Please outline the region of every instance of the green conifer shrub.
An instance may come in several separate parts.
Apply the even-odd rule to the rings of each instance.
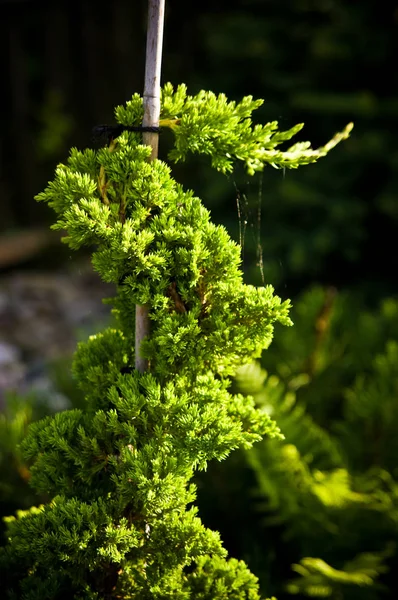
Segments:
[[[234,448],[249,448],[264,436],[276,439],[283,437],[275,422],[248,397],[229,393],[229,378],[239,366],[259,357],[272,340],[274,322],[290,325],[288,301],[281,302],[270,286],[258,288],[243,283],[238,245],[231,240],[223,227],[214,225],[200,200],[177,184],[168,165],[159,160],[148,162],[150,148],[141,144],[140,134],[126,131],[99,151],[72,149],[66,165],[59,165],[54,179],[37,199],[48,203],[58,215],[54,228],[68,231],[64,240],[73,250],[85,245],[93,247],[92,265],[104,281],[115,283],[117,294],[111,301],[117,324],[79,344],[74,361],[73,373],[85,398],[85,409],[67,410],[33,424],[22,446],[25,457],[31,461],[31,483],[38,492],[49,494],[51,502],[7,519],[8,544],[1,552],[0,565],[7,598],[29,600],[167,599],[234,600],[259,598],[257,579],[240,561],[227,558],[218,533],[204,528],[193,505],[196,490],[190,481],[196,469],[205,469],[209,459],[224,459]],[[266,166],[293,168],[316,161],[350,133],[350,126],[317,151],[302,141],[283,151],[276,147],[299,131],[301,124],[285,132],[278,131],[277,122],[252,126],[251,113],[262,103],[247,97],[237,104],[207,91],[190,98],[182,84],[175,91],[169,83],[162,91],[161,126],[172,128],[176,141],[169,157],[171,161],[184,160],[189,152],[208,154],[214,167],[226,174],[237,160],[243,161],[250,175]],[[152,329],[140,348],[149,365],[147,373],[134,370],[134,305],[147,305]],[[139,126],[143,116],[143,100],[137,93],[125,106],[116,107],[117,123],[127,126]]]

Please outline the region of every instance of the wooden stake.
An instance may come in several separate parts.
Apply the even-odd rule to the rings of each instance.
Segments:
[[[143,126],[159,127],[160,103],[160,81],[163,35],[165,0],[148,0],[148,21],[146,55],[145,77],[143,101],[144,105],[144,111]],[[149,319],[147,307],[137,305],[136,310],[135,333],[135,366],[138,371],[143,372],[148,368],[148,361],[140,356],[140,350],[142,339],[149,335]],[[152,150],[150,160],[154,160],[158,155],[158,133],[143,133],[143,140],[144,144],[151,146]]]

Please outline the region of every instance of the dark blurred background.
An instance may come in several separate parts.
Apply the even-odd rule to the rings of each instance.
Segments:
[[[398,425],[398,347],[397,260],[395,256],[398,227],[398,4],[391,2],[328,0],[203,0],[199,2],[167,1],[162,76],[163,82],[186,83],[190,94],[206,88],[238,101],[245,94],[266,100],[254,117],[259,123],[277,119],[282,130],[304,121],[305,127],[296,141],[310,139],[314,147],[325,143],[351,120],[356,124],[350,138],[317,164],[292,171],[268,169],[249,179],[239,167],[227,178],[211,170],[206,159],[192,159],[173,168],[176,178],[202,198],[216,222],[225,224],[235,241],[241,242],[246,282],[257,284],[272,283],[280,296],[293,298],[295,327],[287,332],[277,329],[275,341],[261,361],[301,402],[321,431],[335,434],[344,449],[341,465],[357,474],[379,465],[398,477],[391,454]],[[54,217],[49,209],[33,200],[52,178],[56,164],[66,160],[70,146],[92,146],[92,126],[113,122],[113,108],[143,89],[147,3],[142,0],[54,0],[0,0],[0,53],[3,101],[0,152],[0,406],[16,402],[11,425],[6,425],[8,450],[0,449],[0,470],[8,469],[0,495],[2,515],[33,501],[21,483],[26,475],[20,458],[10,448],[22,435],[29,418],[16,399],[35,390],[56,409],[81,402],[67,373],[75,342],[107,323],[108,313],[99,300],[113,291],[101,285],[91,271],[84,252],[73,256],[49,229]],[[322,555],[322,548],[329,548],[332,565],[343,569],[338,557],[386,548],[388,535],[383,533],[374,548],[369,540],[376,539],[373,529],[364,542],[359,533],[352,548],[335,546],[315,528],[312,533],[317,540],[314,548],[302,532],[286,546],[287,524],[270,530],[259,517],[251,489],[260,487],[254,466],[238,453],[224,466],[215,466],[198,481],[202,515],[210,526],[220,529],[230,551],[253,566],[265,589],[283,598],[282,584],[289,576],[290,564],[309,554]],[[375,432],[372,428],[376,413],[369,412],[367,425],[352,416],[368,388],[374,389],[374,406],[389,405]],[[385,522],[385,531],[398,535],[398,485],[389,506],[396,506]],[[341,542],[347,528],[356,532],[368,517],[363,515],[335,526]],[[392,367],[381,375],[373,362],[391,340],[386,360]],[[335,592],[334,598],[369,598],[373,595]],[[160,144],[161,157],[165,157],[171,141],[165,133]],[[309,515],[296,510],[294,520],[305,522]],[[379,444],[384,435],[386,455],[381,459]],[[350,431],[341,428],[352,418]],[[283,512],[283,500],[273,506]],[[274,482],[275,489],[288,485]]]
[[[396,58],[398,54],[398,7],[392,3],[349,3],[337,0],[241,0],[189,3],[173,0],[167,3],[163,64],[163,81],[185,82],[192,94],[203,88],[226,93],[229,98],[238,99],[245,95],[264,98],[265,104],[255,117],[260,121],[278,119],[281,129],[305,121],[301,139],[310,139],[314,145],[323,144],[349,121],[356,122],[352,138],[315,166],[284,173],[268,168],[263,175],[248,182],[241,172],[228,179],[211,172],[205,162],[195,161],[178,169],[178,176],[202,196],[217,220],[224,221],[238,240],[238,222],[235,185],[248,200],[248,226],[244,252],[248,278],[260,279],[251,255],[257,233],[257,206],[259,193],[262,206],[261,233],[265,278],[293,296],[311,282],[367,288],[370,298],[396,288],[396,278],[392,263],[398,211],[396,199],[398,151],[396,143],[398,104]],[[82,148],[92,144],[91,129],[95,124],[113,122],[113,109],[143,87],[146,16],[146,1],[69,1],[1,1],[1,44],[3,95],[1,157],[1,233],[45,228],[53,220],[49,210],[32,199],[53,176],[55,165],[66,158],[70,145]],[[2,258],[2,268],[12,267],[12,260]],[[62,253],[58,245],[50,260]],[[37,248],[44,244],[43,238],[37,239]]]

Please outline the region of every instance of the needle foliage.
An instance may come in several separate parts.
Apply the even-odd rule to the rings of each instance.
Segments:
[[[271,344],[275,322],[290,326],[289,301],[281,301],[270,286],[257,288],[243,283],[240,249],[223,227],[213,224],[208,211],[194,193],[183,189],[172,177],[170,165],[158,160],[149,163],[150,148],[142,144],[139,133],[126,131],[98,151],[72,149],[66,164],[58,165],[54,179],[36,199],[47,203],[57,214],[53,228],[67,231],[64,241],[74,250],[86,245],[93,249],[92,265],[104,281],[115,283],[116,295],[111,301],[117,324],[79,344],[72,369],[85,399],[85,408],[65,411],[32,424],[21,449],[30,463],[31,483],[37,491],[47,494],[52,501],[7,519],[8,544],[0,553],[0,563],[7,598],[29,600],[169,599],[178,600],[258,600],[257,579],[241,561],[227,558],[218,533],[205,528],[196,514],[194,487],[190,481],[196,469],[205,469],[209,459],[225,459],[234,448],[248,448],[264,437],[279,439],[283,437],[276,423],[247,396],[229,393],[230,379],[239,365],[249,363]],[[295,168],[315,161],[349,134],[350,125],[322,148],[314,151],[307,142],[299,142],[283,151],[277,147],[300,130],[301,124],[281,133],[276,122],[252,126],[251,113],[262,103],[246,96],[239,104],[205,91],[191,98],[182,84],[175,91],[169,83],[163,88],[160,126],[172,128],[176,141],[169,162],[184,160],[189,152],[209,155],[213,167],[227,174],[236,161],[243,161],[249,175],[267,166]],[[148,307],[151,329],[141,348],[150,368],[143,374],[134,369],[135,305]],[[115,108],[117,123],[127,126],[140,126],[143,114],[143,99],[136,94],[125,106]]]

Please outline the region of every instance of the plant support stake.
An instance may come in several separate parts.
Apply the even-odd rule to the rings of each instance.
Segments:
[[[145,78],[143,100],[144,109],[143,126],[154,127],[159,127],[160,103],[160,81],[163,34],[165,0],[148,0],[148,21],[146,55]],[[140,355],[141,343],[144,337],[149,336],[149,318],[147,306],[136,305],[135,336],[135,366],[138,371],[143,372],[148,368],[148,361]],[[149,160],[155,160],[158,155],[158,133],[144,132],[143,141],[145,145],[151,146],[152,150]]]

